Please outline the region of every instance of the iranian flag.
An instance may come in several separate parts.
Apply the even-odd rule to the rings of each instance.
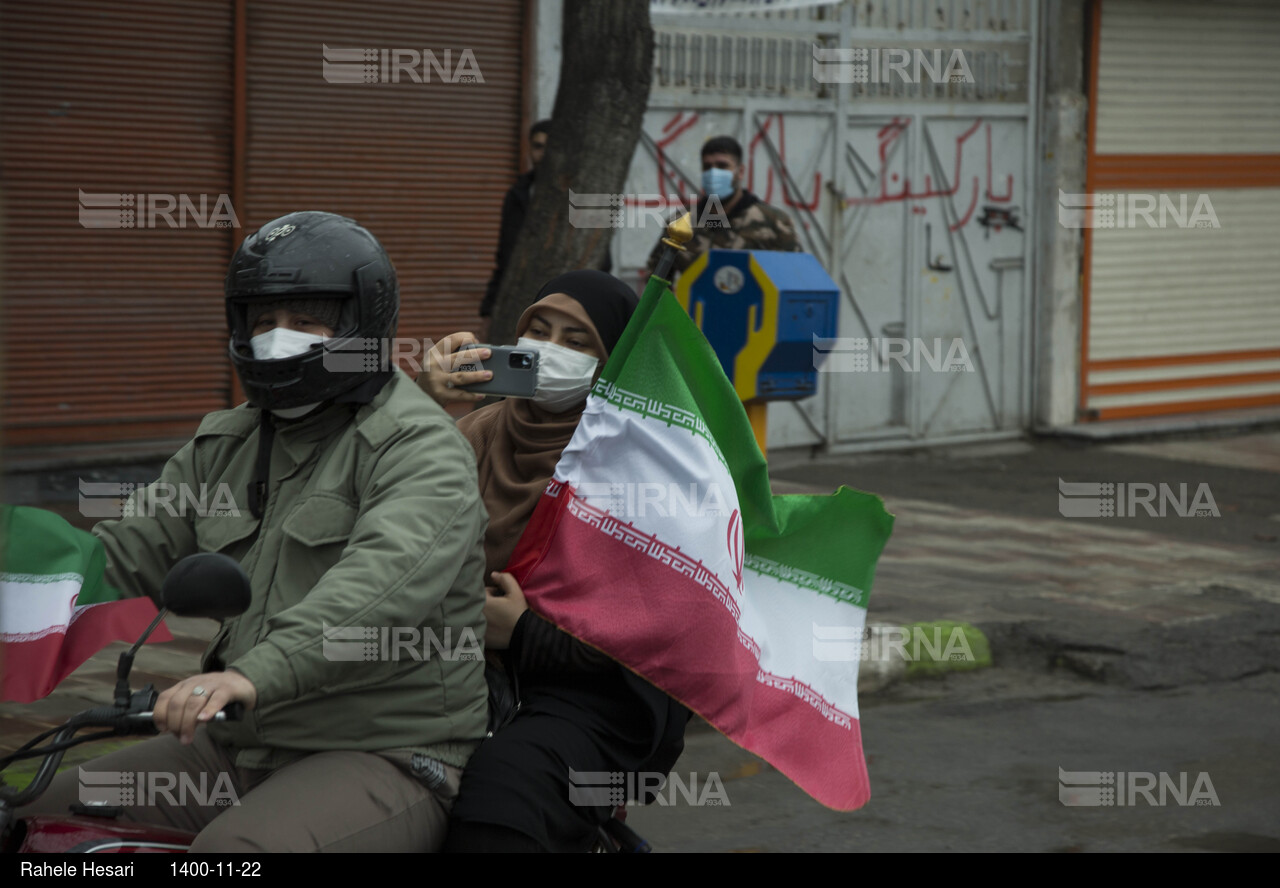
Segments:
[[[90,533],[76,529],[51,511],[0,505],[0,700],[27,703],[47,696],[58,683],[111,641],[135,641],[156,615],[158,610],[149,598],[125,598],[104,580],[105,554],[101,541]],[[172,637],[162,623],[148,640],[169,641]]]
[[[830,496],[772,495],[764,458],[755,442],[745,411],[710,346],[659,278],[653,278],[629,326],[611,355],[509,565],[534,610],[576,637],[603,651],[685,704],[734,742],[765,759],[825,806],[840,810],[858,809],[870,797],[856,702],[858,655],[874,567],[893,526],[880,498],[843,487]]]

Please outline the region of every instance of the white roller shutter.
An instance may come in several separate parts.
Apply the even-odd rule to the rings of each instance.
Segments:
[[[1215,3],[1103,0],[1095,26],[1094,112],[1087,189],[1095,206],[1086,235],[1087,270],[1084,408],[1086,417],[1102,419],[1182,413],[1280,404],[1280,277],[1276,273],[1276,231],[1280,229],[1280,42],[1280,5],[1264,0]]]
[[[1099,59],[1096,152],[1100,154],[1203,154],[1280,153],[1280,4],[1272,0],[1241,0],[1207,3],[1202,0],[1103,0]]]

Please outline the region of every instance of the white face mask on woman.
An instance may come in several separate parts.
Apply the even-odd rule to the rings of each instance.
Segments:
[[[597,358],[553,343],[520,337],[517,343],[518,347],[538,351],[537,381],[533,402],[549,412],[558,413],[564,412],[585,399],[591,387],[599,362]]]

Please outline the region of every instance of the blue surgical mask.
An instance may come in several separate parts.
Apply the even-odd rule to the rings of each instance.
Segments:
[[[712,168],[702,171],[702,186],[704,193],[709,196],[714,195],[722,200],[726,200],[732,196],[735,190],[733,181],[734,173],[728,169]]]

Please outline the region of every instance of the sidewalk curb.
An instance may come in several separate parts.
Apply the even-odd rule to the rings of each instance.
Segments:
[[[900,625],[873,623],[867,625],[866,641],[868,657],[861,661],[858,680],[859,697],[874,696],[900,681],[936,677],[954,672],[990,667],[993,663],[990,643],[985,633],[970,623],[953,620],[933,620]]]

